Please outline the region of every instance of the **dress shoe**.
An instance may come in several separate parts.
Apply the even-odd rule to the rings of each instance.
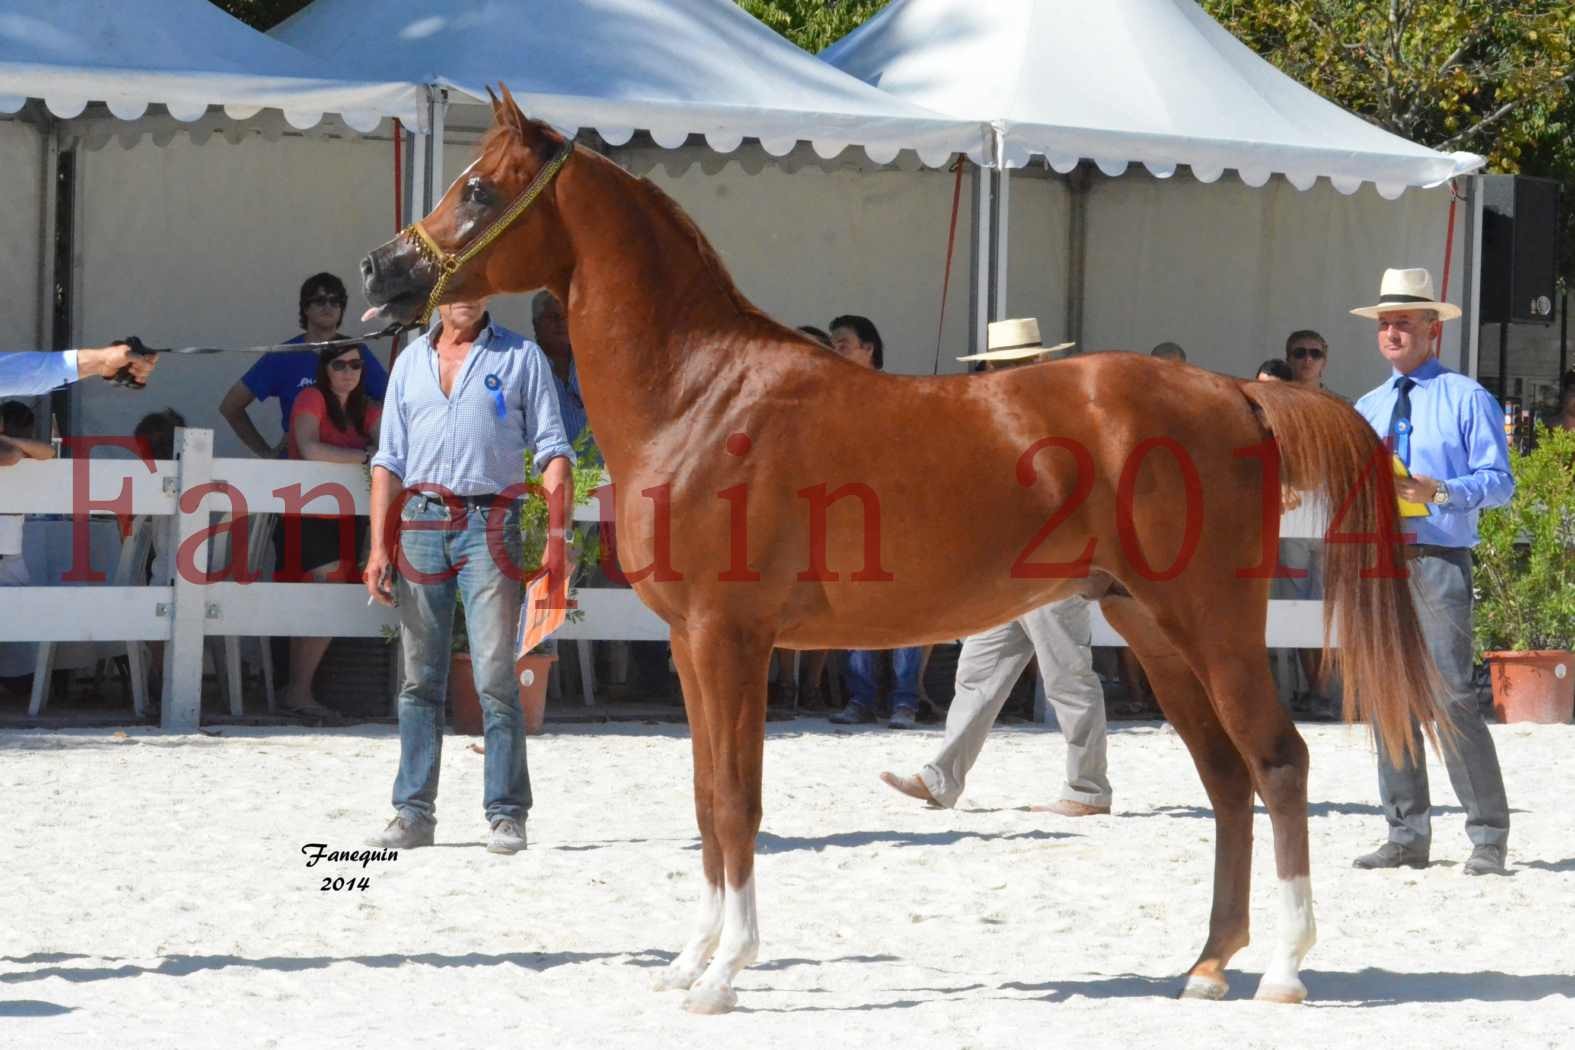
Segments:
[[[1505,847],[1489,845],[1479,845],[1474,848],[1469,858],[1462,866],[1463,874],[1472,876],[1487,875],[1507,875]]]
[[[1360,869],[1387,869],[1405,867],[1421,869],[1428,867],[1429,859],[1428,850],[1410,847],[1394,842],[1386,842],[1374,852],[1359,857],[1353,862],[1353,866]]]

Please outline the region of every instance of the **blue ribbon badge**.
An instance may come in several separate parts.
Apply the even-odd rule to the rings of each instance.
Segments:
[[[500,420],[505,417],[507,413],[506,399],[501,389],[501,379],[495,374],[487,374],[484,379],[485,388],[492,392],[495,413]]]

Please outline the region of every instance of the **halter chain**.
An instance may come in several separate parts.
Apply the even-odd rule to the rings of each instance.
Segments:
[[[415,325],[425,328],[433,311],[455,276],[466,265],[485,250],[528,210],[566,162],[574,147],[573,139],[567,139],[548,163],[540,170],[515,201],[477,237],[457,253],[447,252],[430,236],[419,219],[401,232],[414,240],[419,253],[439,268],[441,272]]]

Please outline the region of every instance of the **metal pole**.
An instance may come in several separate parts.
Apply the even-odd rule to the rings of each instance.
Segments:
[[[991,317],[990,306],[991,272],[993,258],[991,240],[992,180],[990,167],[977,164],[974,168],[974,219],[972,235],[972,283],[971,302],[973,323],[970,353],[982,352],[988,346],[988,324]],[[994,152],[994,131],[989,136],[990,152]]]
[[[1483,196],[1480,176],[1472,175],[1460,180],[1464,185],[1464,221],[1460,293],[1463,316],[1460,331],[1459,372],[1476,378],[1479,366],[1482,242],[1482,222]]]
[[[1507,369],[1507,341],[1509,325],[1507,321],[1502,321],[1499,326],[1499,337],[1498,392],[1501,400],[1507,397],[1509,388]]]
[[[1561,295],[1560,313],[1561,323],[1559,376],[1561,380],[1569,368],[1569,345],[1568,341],[1569,335],[1568,313],[1569,305],[1569,290],[1566,283]]]
[[[992,269],[994,276],[992,320],[1003,320],[1009,316],[1008,297],[1010,258],[1009,253],[1010,186],[1009,171],[1005,165],[1003,157],[996,173],[998,180],[994,205],[994,236]]]
[[[446,128],[446,116],[449,105],[447,89],[434,89],[431,105],[430,170],[427,180],[428,199],[424,211],[429,214],[436,206],[448,186],[444,178],[444,143]]]
[[[1079,351],[1083,350],[1086,263],[1088,198],[1092,180],[1091,172],[1081,165],[1066,177],[1070,195],[1068,251],[1068,285],[1067,289],[1065,339],[1075,342]]]

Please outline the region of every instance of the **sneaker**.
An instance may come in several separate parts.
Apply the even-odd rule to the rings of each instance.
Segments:
[[[829,716],[829,722],[836,724],[858,724],[873,723],[875,719],[874,712],[869,708],[855,701],[850,701],[842,710]]]
[[[1470,856],[1462,867],[1463,874],[1471,876],[1490,875],[1508,875],[1506,864],[1506,852],[1503,846],[1481,845],[1475,847]]]
[[[366,841],[367,845],[388,849],[408,849],[433,845],[434,839],[435,825],[430,823],[416,823],[397,814],[381,833],[369,837]]]
[[[913,708],[905,707],[895,707],[888,723],[888,727],[894,729],[911,729],[915,727],[916,721],[916,713]]]
[[[1415,868],[1427,868],[1429,861],[1428,850],[1406,846],[1393,842],[1386,842],[1374,852],[1359,857],[1353,862],[1353,866],[1360,869],[1387,869],[1404,867]]]
[[[512,818],[502,817],[491,822],[487,848],[488,852],[499,854],[514,854],[526,848],[527,843],[523,825]]]

